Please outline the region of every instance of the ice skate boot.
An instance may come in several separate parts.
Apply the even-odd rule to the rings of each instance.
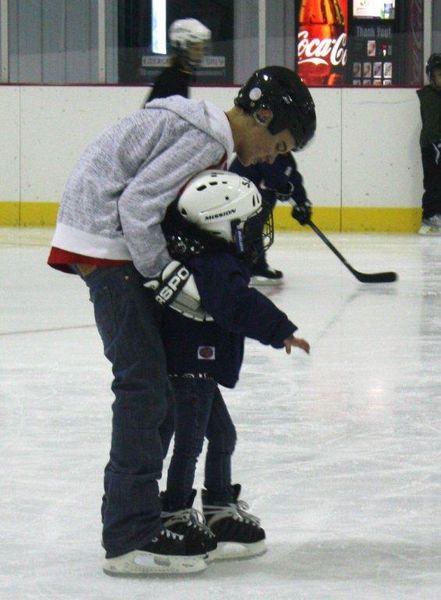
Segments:
[[[198,554],[210,561],[217,546],[216,537],[207,526],[203,514],[192,507],[197,490],[192,490],[192,493],[187,504],[186,508],[175,511],[170,511],[166,492],[162,492],[160,496],[162,508],[161,517],[164,527],[174,532],[183,536],[188,550],[195,554]]]
[[[420,235],[435,236],[441,236],[441,215],[435,214],[429,218],[423,219],[421,226],[418,232]]]
[[[271,268],[269,265],[265,265],[261,266],[256,266],[252,268],[251,273],[251,278],[250,282],[252,286],[273,285],[280,285],[283,281],[283,273],[279,270]]]
[[[103,571],[108,575],[123,577],[147,577],[151,575],[186,574],[201,572],[207,568],[207,564],[204,558],[189,551],[185,542],[184,537],[164,528],[148,543],[140,548],[125,554],[105,559],[103,567]]]
[[[206,489],[202,491],[203,510],[208,526],[215,535],[217,540],[217,548],[214,555],[215,560],[247,558],[258,556],[266,552],[265,537],[265,532],[260,525],[260,520],[255,516],[247,512],[248,506],[245,502],[239,499],[241,487],[238,483],[232,486],[233,496],[233,502],[225,504],[219,503],[211,499]]]

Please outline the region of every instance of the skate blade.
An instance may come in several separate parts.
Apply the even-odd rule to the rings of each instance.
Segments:
[[[147,577],[151,575],[162,575],[177,574],[196,573],[204,571],[207,567],[207,563],[202,556],[191,557],[185,556],[164,556],[142,551],[134,551],[121,556],[110,559],[106,559],[103,566],[104,573],[111,576],[122,577]]]
[[[210,561],[227,560],[239,560],[251,558],[263,555],[267,550],[267,548],[264,540],[249,544],[244,544],[236,542],[218,542],[217,548],[210,555]]]
[[[433,236],[431,237],[441,236],[441,229],[429,226],[425,226],[423,225],[418,232],[419,235],[426,236]]]
[[[264,277],[256,276],[252,276],[250,281],[250,285],[253,287],[268,286],[278,286],[283,285],[284,281],[283,278],[277,279],[271,279]]]

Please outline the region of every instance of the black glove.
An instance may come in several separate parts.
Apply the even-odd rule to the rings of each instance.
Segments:
[[[157,278],[147,281],[144,286],[155,291],[155,300],[162,305],[170,305],[179,294],[191,276],[191,275],[187,268],[181,263],[177,261],[171,261],[161,272]]]
[[[298,205],[297,203],[293,206],[292,213],[292,217],[298,221],[302,226],[306,224],[310,221],[312,214],[312,206],[311,201],[307,200]]]

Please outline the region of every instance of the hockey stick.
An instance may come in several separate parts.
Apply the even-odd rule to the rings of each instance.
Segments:
[[[339,259],[356,278],[359,281],[363,283],[384,283],[393,282],[398,279],[398,275],[394,272],[366,273],[362,273],[353,268],[318,227],[310,220],[307,223],[320,238]]]

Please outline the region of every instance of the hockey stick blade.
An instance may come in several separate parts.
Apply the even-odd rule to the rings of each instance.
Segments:
[[[356,278],[359,281],[363,283],[388,283],[396,281],[398,277],[397,273],[393,272],[366,273],[362,273],[353,268],[344,257],[317,226],[310,220],[307,223],[320,238],[339,259]]]
[[[372,274],[358,272],[354,268],[349,269],[357,279],[359,281],[363,283],[388,283],[396,281],[398,277],[397,273],[393,272],[388,272],[370,273]]]

